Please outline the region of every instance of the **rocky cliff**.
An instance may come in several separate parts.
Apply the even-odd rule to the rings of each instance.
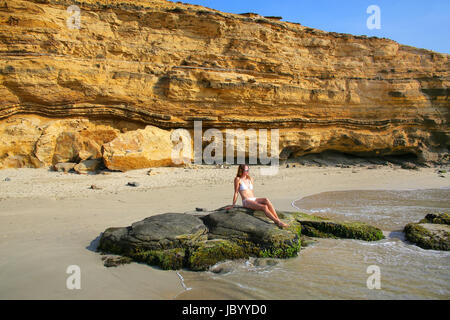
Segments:
[[[280,150],[283,158],[331,150],[365,156],[399,154],[413,154],[423,161],[441,161],[448,158],[450,140],[448,87],[450,71],[448,55],[402,45],[388,39],[326,32],[256,14],[229,14],[199,6],[160,0],[136,1],[76,0],[80,12],[79,29],[76,24],[76,11],[66,11],[75,2],[51,0],[0,0],[0,167],[40,167],[61,162],[106,157],[105,163],[115,169],[124,170],[152,165],[170,165],[168,133],[177,128],[193,128],[193,121],[202,119],[204,128],[280,129]]]

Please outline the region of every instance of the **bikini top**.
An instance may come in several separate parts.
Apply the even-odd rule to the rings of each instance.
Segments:
[[[246,185],[242,179],[240,182],[240,190],[246,190],[248,189],[253,190],[253,186],[250,180],[249,182],[249,186]]]

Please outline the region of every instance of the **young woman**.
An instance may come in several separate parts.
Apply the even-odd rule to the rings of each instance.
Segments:
[[[234,181],[234,190],[233,205],[227,207],[226,209],[234,208],[239,192],[242,199],[242,203],[244,207],[249,208],[255,210],[260,210],[264,212],[268,218],[270,218],[277,226],[282,227],[287,227],[288,225],[280,220],[271,202],[266,198],[258,198],[254,197],[253,188],[253,180],[249,174],[249,165],[239,165],[237,175]]]

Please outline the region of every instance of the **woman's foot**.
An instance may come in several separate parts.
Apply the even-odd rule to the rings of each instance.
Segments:
[[[280,220],[277,222],[276,221],[276,225],[280,227],[281,228],[285,228],[289,226],[289,225],[285,223]]]

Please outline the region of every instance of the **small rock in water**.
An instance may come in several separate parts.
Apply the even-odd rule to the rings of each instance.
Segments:
[[[448,213],[442,213],[438,214],[429,214],[417,223],[410,223],[405,226],[404,231],[406,239],[411,242],[424,249],[441,250],[446,251],[450,251],[450,217]]]
[[[3,180],[6,181],[10,181],[12,180],[8,177],[7,177]]]
[[[197,206],[196,211],[199,212],[203,212],[208,210],[205,208],[198,208]]]
[[[218,264],[220,265],[215,265],[211,267],[210,267],[209,271],[218,274],[224,274],[228,273],[232,271],[232,267],[228,265],[222,264]]]
[[[128,186],[137,187],[139,186],[139,183],[137,182],[128,182],[127,184]]]
[[[259,259],[255,259],[254,264],[255,266],[260,267],[274,266],[274,265],[278,264],[278,261],[273,259],[263,259],[257,258]]]

